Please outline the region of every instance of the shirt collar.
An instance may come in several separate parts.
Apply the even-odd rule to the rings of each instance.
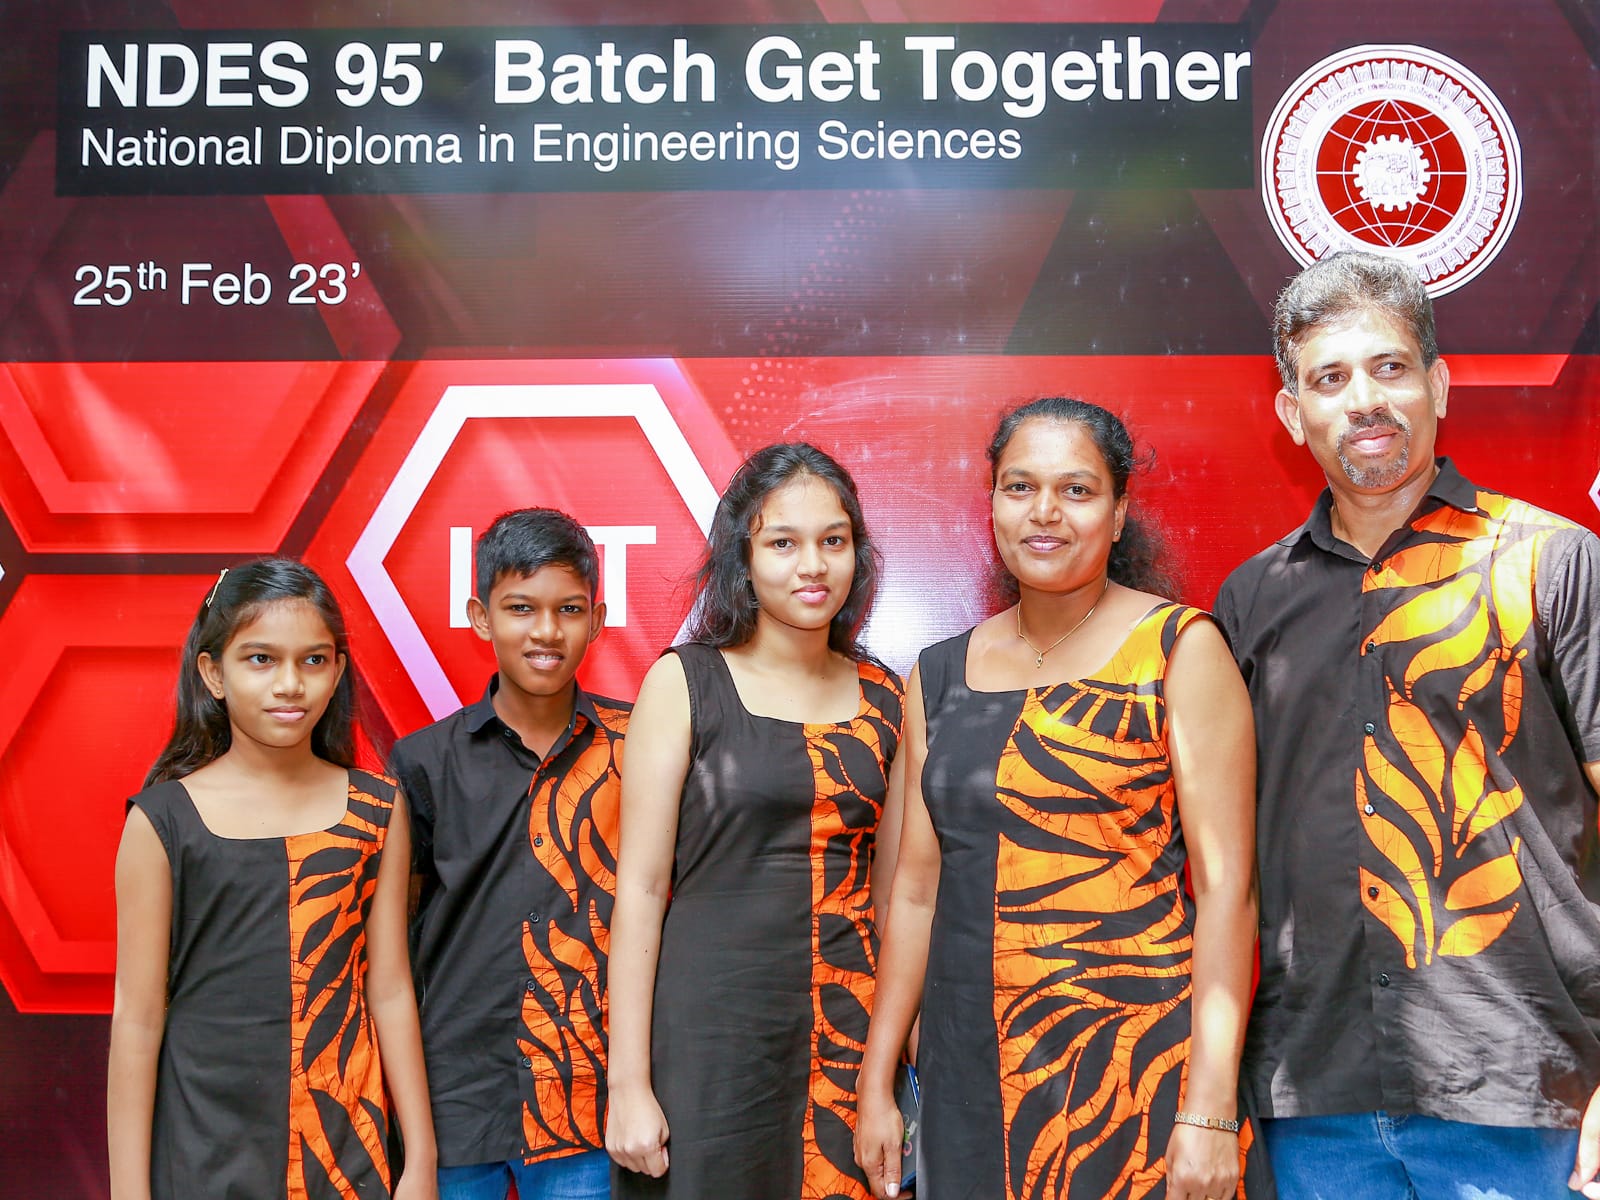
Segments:
[[[466,725],[469,733],[476,734],[491,726],[503,726],[493,706],[493,698],[499,687],[500,678],[497,672],[490,679],[481,697],[466,709]],[[574,737],[584,727],[584,723],[595,726],[601,724],[591,699],[583,688],[575,684],[575,702],[573,718],[569,722],[567,734]]]
[[[1448,505],[1466,513],[1477,512],[1477,488],[1461,474],[1449,457],[1436,458],[1436,475],[1408,524],[1415,521],[1418,516]],[[1282,544],[1293,545],[1307,538],[1324,551],[1338,554],[1350,549],[1334,535],[1331,526],[1333,497],[1330,489],[1325,487],[1319,496],[1307,520],[1282,540]]]

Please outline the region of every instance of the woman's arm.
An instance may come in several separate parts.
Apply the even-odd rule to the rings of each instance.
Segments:
[[[658,1177],[668,1170],[668,1126],[653,1091],[650,1073],[650,1046],[653,999],[663,923],[671,886],[681,795],[690,760],[691,717],[687,684],[679,656],[667,653],[647,672],[629,722],[623,771],[617,887],[608,961],[609,1051],[606,1149],[622,1168]]]
[[[151,1193],[151,1140],[158,1057],[164,1034],[171,931],[172,893],[171,868],[164,848],[144,810],[134,807],[127,818],[116,861],[117,949],[113,1015],[111,1024],[107,1098],[108,1143],[112,1200],[149,1200]]]
[[[908,685],[905,735],[891,783],[901,793],[902,825],[892,887],[892,904],[883,937],[869,1034],[858,1079],[858,1111],[854,1142],[856,1158],[877,1198],[897,1196],[902,1172],[902,1121],[893,1095],[894,1075],[920,1004],[928,954],[929,937],[941,866],[938,843],[921,794],[921,774],[926,755],[926,728],[918,669],[914,670]]]
[[[1253,722],[1248,696],[1236,666],[1217,628],[1208,621],[1195,621],[1179,638],[1170,660],[1166,682],[1169,750],[1195,899],[1191,1053],[1182,1110],[1204,1117],[1236,1119],[1239,1064],[1250,999],[1257,917],[1255,882],[1255,751]],[[1240,1167],[1237,1134],[1177,1124],[1166,1148],[1170,1200],[1190,1200],[1235,1194]]]
[[[408,811],[404,797],[397,792],[367,927],[367,1001],[377,1035],[384,1076],[399,1120],[405,1151],[403,1172],[395,1185],[395,1200],[426,1200],[437,1195],[437,1154],[407,941],[411,853]]]
[[[903,824],[904,804],[904,775],[907,756],[902,744],[889,769],[888,785],[884,806],[875,835],[874,854],[869,877],[869,891],[873,909],[873,917],[881,935],[887,925],[894,873],[896,867]]]

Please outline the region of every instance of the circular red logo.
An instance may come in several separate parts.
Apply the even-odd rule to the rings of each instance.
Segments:
[[[1478,78],[1460,64],[1434,51],[1414,46],[1360,46],[1337,53],[1313,66],[1284,94],[1269,121],[1262,144],[1262,191],[1267,211],[1283,244],[1305,265],[1338,250],[1391,252],[1412,262],[1435,297],[1457,289],[1483,270],[1504,245],[1516,220],[1521,200],[1520,150],[1513,127],[1498,100]]]

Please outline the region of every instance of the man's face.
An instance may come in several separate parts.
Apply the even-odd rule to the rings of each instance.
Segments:
[[[1420,346],[1404,325],[1377,309],[1359,309],[1314,328],[1301,344],[1297,366],[1298,395],[1283,388],[1276,397],[1277,413],[1295,442],[1308,447],[1335,489],[1371,493],[1391,492],[1432,469],[1437,422],[1446,415],[1449,371],[1442,359],[1424,368]]]

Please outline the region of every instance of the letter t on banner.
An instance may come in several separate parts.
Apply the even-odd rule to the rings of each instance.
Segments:
[[[657,538],[656,526],[630,525],[626,526],[592,526],[585,527],[601,552],[602,596],[607,604],[606,627],[621,627],[627,624],[627,548],[631,545],[655,545]],[[459,629],[470,628],[465,606],[473,590],[472,528],[464,526],[451,526],[449,538],[449,627]]]

